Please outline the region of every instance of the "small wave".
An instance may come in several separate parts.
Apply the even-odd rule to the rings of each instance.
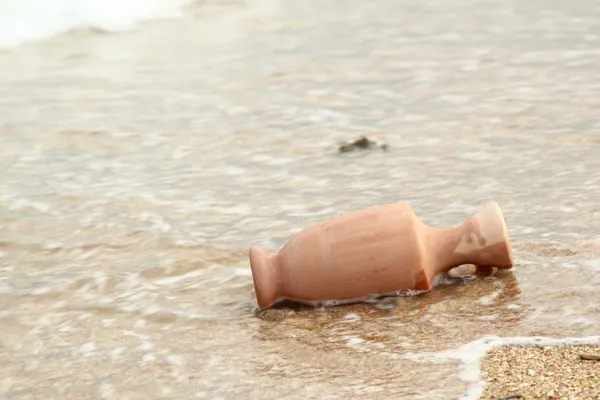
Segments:
[[[88,28],[111,32],[116,32],[132,29],[139,21],[161,18],[177,18],[182,16],[182,8],[191,0],[107,0],[103,1],[89,0],[49,0],[41,2],[34,0],[0,0],[0,49],[5,49],[17,46],[26,42],[42,39],[74,29]]]

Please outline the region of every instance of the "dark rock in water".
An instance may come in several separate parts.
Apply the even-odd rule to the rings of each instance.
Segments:
[[[352,142],[345,142],[339,145],[338,149],[340,153],[344,153],[352,151],[358,149],[368,149],[372,148],[377,145],[377,142],[370,139],[364,136],[363,136]],[[390,147],[384,143],[379,145],[379,146],[383,151],[387,151]]]

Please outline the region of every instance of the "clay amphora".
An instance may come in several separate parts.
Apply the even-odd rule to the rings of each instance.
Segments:
[[[305,303],[318,303],[328,301],[351,301],[378,295],[390,295],[403,290],[418,291],[430,291],[434,277],[462,264],[474,264],[478,274],[488,274],[492,268],[509,269],[513,266],[512,250],[503,215],[497,203],[490,202],[459,226],[448,229],[440,229],[428,226],[422,223],[408,204],[398,203],[371,207],[341,215],[307,228],[297,233],[274,255],[257,246],[250,248],[249,255],[256,296],[259,307],[267,308],[284,299]]]

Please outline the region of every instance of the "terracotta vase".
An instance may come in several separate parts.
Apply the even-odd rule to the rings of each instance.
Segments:
[[[409,205],[401,203],[376,206],[341,215],[307,228],[297,233],[274,255],[257,246],[250,247],[249,255],[256,296],[259,307],[267,308],[284,299],[305,303],[317,303],[329,301],[352,301],[378,295],[391,295],[403,290],[422,291],[430,290],[435,277],[463,264],[474,264],[478,274],[489,274],[492,268],[509,269],[513,266],[512,250],[503,215],[497,203],[491,202],[460,225],[449,229],[441,229],[428,226],[421,222]]]

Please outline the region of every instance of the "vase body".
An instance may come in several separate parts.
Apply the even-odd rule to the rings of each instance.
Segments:
[[[284,299],[308,303],[331,301],[350,301],[376,295],[386,295],[405,290],[422,291],[430,290],[434,277],[462,264],[474,264],[482,270],[490,267],[511,268],[513,263],[509,239],[501,212],[497,204],[492,202],[458,227],[447,229],[432,228],[421,222],[408,204],[398,203],[372,207],[341,215],[311,226],[297,233],[274,255],[259,247],[251,247],[249,255],[256,295],[259,307],[266,308]]]

